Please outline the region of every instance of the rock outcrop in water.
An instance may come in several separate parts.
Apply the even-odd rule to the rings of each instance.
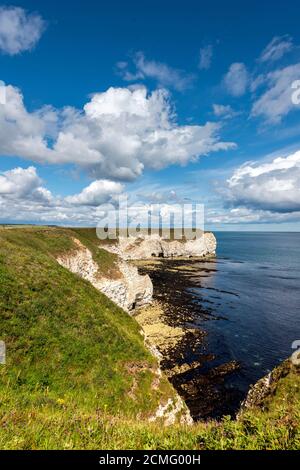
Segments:
[[[146,235],[142,234],[135,237],[120,237],[118,243],[118,244],[105,247],[108,250],[117,254],[124,260],[132,260],[149,259],[153,257],[160,257],[164,258],[177,257],[199,257],[211,255],[214,255],[216,250],[216,239],[212,232],[204,233],[193,240],[168,240],[161,238],[158,234]]]

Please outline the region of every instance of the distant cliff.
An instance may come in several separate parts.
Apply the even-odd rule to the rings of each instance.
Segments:
[[[199,257],[215,255],[216,249],[216,239],[212,232],[203,233],[202,235],[193,240],[168,240],[161,237],[157,234],[149,235],[142,234],[136,237],[120,237],[117,244],[113,245],[105,246],[105,249],[117,254],[124,260],[130,260],[149,259],[153,257],[161,257],[165,258],[174,257]]]

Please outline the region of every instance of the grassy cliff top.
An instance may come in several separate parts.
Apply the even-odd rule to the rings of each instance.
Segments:
[[[0,339],[6,343],[6,365],[0,365],[0,407],[1,413],[0,448],[18,445],[22,447],[40,446],[42,441],[34,444],[30,437],[30,431],[25,424],[29,416],[43,416],[45,429],[48,421],[64,416],[66,429],[69,419],[76,413],[99,416],[146,417],[154,413],[161,399],[173,396],[173,390],[166,380],[161,380],[157,387],[156,361],[145,348],[138,324],[126,313],[88,283],[62,267],[56,261],[54,255],[71,250],[73,232],[57,229],[44,230],[26,229],[0,230]],[[8,433],[10,426],[20,427],[19,432]]]
[[[7,364],[0,366],[0,449],[114,449],[249,449],[279,449],[300,448],[300,380],[299,369],[288,362],[284,366],[284,373],[278,373],[270,394],[258,405],[243,412],[237,422],[225,418],[223,422],[199,423],[191,427],[177,425],[166,427],[148,421],[160,402],[173,395],[173,391],[165,379],[159,380],[155,372],[157,363],[145,348],[137,322],[85,281],[60,266],[55,259],[56,255],[74,250],[74,236],[91,249],[94,257],[105,271],[114,272],[116,261],[115,256],[98,249],[98,241],[89,229],[30,228],[0,229],[0,339],[5,341],[7,349]]]

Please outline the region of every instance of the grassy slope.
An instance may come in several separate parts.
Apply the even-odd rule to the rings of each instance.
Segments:
[[[125,417],[135,417],[138,411],[142,417],[153,413],[158,405],[160,396],[170,396],[173,392],[165,380],[157,391],[151,385],[156,379],[154,372],[155,362],[151,355],[145,350],[137,322],[89,284],[58,265],[53,255],[73,248],[72,239],[62,230],[39,231],[31,230],[0,230],[0,338],[5,341],[7,349],[7,364],[0,366],[1,430],[0,447],[20,446],[25,447],[45,445],[39,441],[34,443],[34,439],[42,439],[42,433],[31,440],[28,426],[24,427],[26,420],[40,414],[47,432],[47,420],[64,418],[66,429],[70,418],[76,413],[100,415],[106,414]]]
[[[58,265],[52,255],[73,249],[74,230],[54,229],[44,230],[28,229],[0,230],[0,339],[5,340],[7,347],[7,365],[0,365],[0,448],[30,449],[35,448],[144,448],[176,449],[277,448],[300,448],[300,383],[299,370],[292,368],[288,375],[281,378],[271,397],[264,401],[264,409],[258,408],[244,412],[239,422],[227,420],[221,423],[198,424],[190,428],[178,425],[167,428],[148,423],[147,418],[157,406],[159,399],[173,393],[165,380],[157,391],[153,386],[155,378],[152,369],[156,363],[144,347],[136,322],[87,283]],[[96,242],[91,231],[76,231],[76,236],[96,253]],[[114,258],[108,259],[105,254],[103,265],[113,272]]]

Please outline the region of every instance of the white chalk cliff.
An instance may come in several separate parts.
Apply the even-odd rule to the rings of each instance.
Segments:
[[[201,257],[215,254],[216,248],[216,239],[212,232],[207,232],[192,240],[166,240],[162,238],[157,234],[147,235],[142,234],[135,237],[120,237],[118,243],[114,245],[105,246],[106,249],[117,254],[124,260],[130,260],[149,259],[153,257],[161,257],[165,258],[176,257]]]
[[[140,235],[137,237],[120,237],[118,241],[115,245],[106,245],[100,247],[119,255],[119,260],[118,267],[121,275],[116,279],[111,279],[101,274],[98,265],[93,259],[92,254],[89,249],[78,240],[74,239],[76,250],[58,257],[57,260],[61,265],[92,283],[94,286],[126,311],[132,310],[136,307],[140,307],[151,302],[153,293],[153,287],[151,279],[148,275],[140,275],[137,268],[126,262],[126,260],[130,260],[149,259],[153,257],[200,257],[215,254],[216,246],[216,239],[212,233],[203,233],[202,236],[194,240],[189,240],[185,241],[179,240],[170,241],[162,239],[159,235]]]
[[[93,259],[92,255],[89,249],[84,246],[78,239],[73,239],[76,246],[76,251],[59,256],[57,260],[60,264],[72,272],[89,281],[97,289],[104,293],[108,297],[125,310],[129,311],[138,306],[142,306],[151,302],[153,293],[153,286],[149,275],[140,275],[136,267],[130,265],[122,260],[118,264],[120,275],[119,279],[109,279],[100,274],[98,265]]]

